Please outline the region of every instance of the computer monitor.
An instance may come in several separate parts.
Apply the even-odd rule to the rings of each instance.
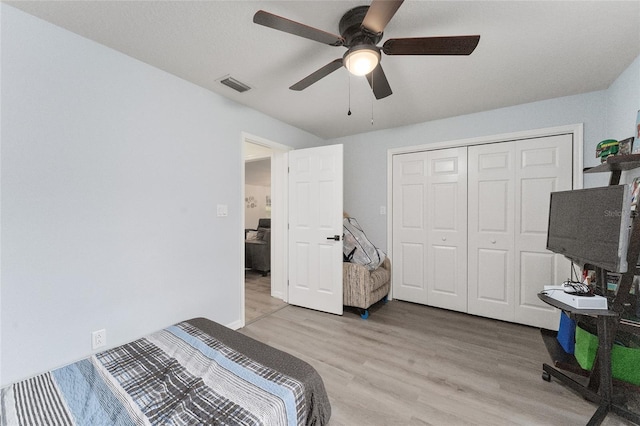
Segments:
[[[547,242],[547,249],[565,256],[573,262],[583,265],[588,264],[613,272],[627,272],[627,250],[631,220],[631,196],[628,184],[602,187],[551,193]]]

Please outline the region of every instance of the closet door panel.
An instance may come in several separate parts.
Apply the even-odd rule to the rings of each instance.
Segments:
[[[394,215],[393,226],[394,239],[393,244],[394,261],[392,272],[393,297],[397,299],[426,304],[427,300],[427,290],[425,280],[426,240],[425,210],[426,200],[426,171],[427,165],[426,152],[393,156],[393,198],[392,202]]]
[[[477,299],[494,304],[509,305],[509,298],[511,293],[508,288],[509,284],[507,271],[509,270],[508,264],[510,256],[508,251],[502,250],[480,248],[477,252],[478,261],[477,294]]]
[[[458,273],[455,268],[465,267],[458,262],[458,251],[455,247],[443,246],[431,244],[433,263],[432,273],[430,274],[433,281],[429,287],[431,292],[447,296],[457,296],[459,290],[457,284]],[[439,267],[438,265],[447,265],[452,267]]]
[[[426,210],[427,264],[426,277],[429,305],[463,312],[467,311],[467,158],[466,147],[429,151],[427,157],[427,205]]]
[[[468,296],[468,312],[474,314],[513,322],[514,314],[513,284],[514,280],[514,168],[515,142],[506,142],[497,144],[483,145],[469,147],[468,187],[469,217]]]
[[[527,309],[531,309],[537,311],[535,317],[539,318],[534,323],[538,323],[548,316],[552,317],[552,324],[544,328],[552,329],[558,326],[558,322],[559,318],[554,314],[552,309],[545,309],[539,306],[539,299],[537,295],[545,286],[553,282],[555,265],[554,256],[546,253],[527,251],[519,251],[519,273],[516,279],[519,284],[516,293],[517,297],[516,304],[516,320],[519,322],[530,323],[523,320],[520,310]],[[541,314],[540,310],[546,312]]]
[[[554,254],[545,250],[548,219],[547,213],[550,194],[553,190],[555,179],[549,178],[528,178],[520,180],[521,194],[516,195],[519,201],[517,218],[516,249],[517,254],[516,267],[517,272],[515,285],[516,309],[516,321],[528,323],[526,319],[527,310],[533,310],[529,316],[542,318],[551,317],[554,324],[558,319],[553,308],[539,300],[537,293],[554,281]],[[524,318],[519,318],[524,313]]]
[[[504,237],[509,233],[511,228],[510,217],[511,210],[508,205],[512,197],[511,193],[512,189],[512,182],[507,179],[499,179],[495,180],[482,180],[477,182],[476,191],[477,189],[477,215],[476,213],[477,222],[476,227],[478,232],[499,234]]]
[[[546,285],[560,283],[569,277],[570,263],[562,257],[546,250],[550,192],[572,189],[572,156],[573,148],[571,135],[559,135],[555,136],[519,141],[516,147],[516,160],[515,178],[517,186],[515,212],[516,273],[514,286],[515,292],[515,321],[521,323],[549,329],[557,329],[559,321],[559,312],[538,299],[537,294]]]
[[[400,267],[402,271],[400,285],[408,291],[415,290],[420,291],[424,290],[424,244],[408,243],[403,243],[399,253],[401,261]]]

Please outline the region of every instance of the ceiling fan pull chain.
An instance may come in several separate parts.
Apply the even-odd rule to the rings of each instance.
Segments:
[[[373,115],[374,106],[373,97],[371,100],[371,124],[373,127],[374,123],[374,113]]]
[[[351,116],[352,113],[350,108],[351,94],[351,75],[348,75],[348,111],[347,115],[350,116]]]
[[[372,95],[371,100],[371,124],[373,127],[374,123],[374,101],[373,103],[374,98]],[[374,76],[372,72],[371,77],[371,83],[372,93],[375,93],[374,88]]]

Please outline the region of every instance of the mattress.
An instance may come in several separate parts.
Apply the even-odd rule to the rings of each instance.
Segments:
[[[314,368],[300,359],[204,318],[195,318],[171,326],[130,343],[101,352],[82,360],[6,387],[0,392],[0,425],[278,425],[324,425],[330,420],[331,408],[322,379]]]

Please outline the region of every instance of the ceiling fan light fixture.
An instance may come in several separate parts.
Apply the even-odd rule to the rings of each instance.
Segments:
[[[376,68],[380,61],[380,51],[376,46],[370,45],[358,45],[350,48],[346,53],[343,59],[344,64],[349,72],[357,76],[362,76],[370,73]]]

